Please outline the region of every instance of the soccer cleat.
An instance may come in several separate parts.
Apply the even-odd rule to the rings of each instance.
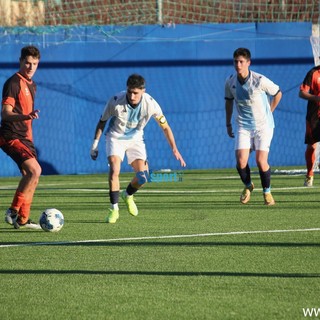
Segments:
[[[305,177],[304,186],[308,187],[312,187],[313,185],[313,181],[314,177],[312,176],[308,176],[308,175]]]
[[[117,209],[113,209],[109,208],[109,212],[106,219],[106,223],[116,223],[117,219],[118,221],[119,215],[119,210]]]
[[[6,210],[5,215],[5,222],[11,225],[13,225],[16,221],[18,217],[17,211],[11,208],[10,208]]]
[[[26,223],[22,223],[20,217],[13,223],[15,229],[18,229],[25,228],[38,230],[42,229],[40,225],[36,223],[29,219],[28,219]]]
[[[264,204],[268,206],[276,205],[275,204],[275,202],[271,193],[269,192],[265,193],[263,193],[264,199]]]
[[[245,187],[243,190],[242,194],[240,196],[240,202],[243,204],[245,204],[249,202],[251,194],[254,188],[254,184],[252,182],[250,187]]]
[[[126,192],[125,190],[121,192],[121,197],[124,201],[127,207],[129,213],[133,216],[137,216],[138,214],[138,209],[134,201],[133,195],[130,196],[126,194]]]

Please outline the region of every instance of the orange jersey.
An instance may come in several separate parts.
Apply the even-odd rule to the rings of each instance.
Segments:
[[[6,81],[3,87],[2,98],[2,105],[12,105],[14,113],[26,115],[30,113],[34,110],[34,99],[36,91],[36,84],[31,80],[26,79],[20,73],[16,73]],[[16,122],[6,121],[2,120],[1,125],[0,132],[6,140],[20,139],[23,138],[28,140],[33,141],[32,132],[32,120],[28,120]]]
[[[320,106],[319,102],[308,100],[306,118],[305,144],[313,144],[320,141]],[[303,82],[300,86],[300,90],[304,92],[319,96],[320,94],[320,65],[311,69],[306,75]]]
[[[320,96],[320,66],[319,66],[312,68],[307,74],[303,82],[300,87],[300,90],[317,96]],[[320,103],[318,102],[309,100],[308,102],[307,109],[307,120],[311,121],[314,117],[320,118]]]

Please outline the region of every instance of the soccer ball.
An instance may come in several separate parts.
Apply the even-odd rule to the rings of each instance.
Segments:
[[[51,232],[56,232],[60,231],[64,224],[64,217],[62,213],[58,210],[54,208],[49,208],[42,212],[40,216],[39,223],[41,227],[44,231]]]

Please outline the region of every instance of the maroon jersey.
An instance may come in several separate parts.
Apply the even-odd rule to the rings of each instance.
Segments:
[[[23,114],[27,115],[34,111],[34,99],[36,91],[36,84],[31,80],[26,79],[20,73],[16,73],[6,81],[3,87],[2,98],[2,105],[7,104],[13,106],[13,112],[19,114]],[[1,122],[0,133],[6,140],[21,139],[26,139],[33,142],[32,131],[32,120],[28,120],[16,122],[4,121],[3,119]]]
[[[305,144],[313,144],[320,141],[320,103],[315,101],[308,100],[307,108],[306,121],[306,129]],[[320,96],[320,65],[311,69],[307,74],[303,82],[300,87],[300,90],[314,95]]]

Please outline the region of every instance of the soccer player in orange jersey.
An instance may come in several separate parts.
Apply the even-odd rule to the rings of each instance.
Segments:
[[[21,49],[20,64],[20,69],[6,81],[3,87],[0,134],[0,147],[18,166],[21,172],[22,176],[17,188],[12,202],[10,207],[5,214],[5,221],[16,228],[25,227],[36,229],[40,229],[40,226],[29,219],[31,205],[41,172],[41,168],[38,162],[32,134],[32,121],[38,118],[39,110],[34,110],[34,101],[36,90],[36,85],[32,79],[38,67],[40,57],[40,53],[39,49],[33,46],[27,46]]]
[[[320,141],[320,65],[315,67],[308,71],[300,87],[299,97],[308,101],[307,105],[306,124],[305,141],[306,147],[305,156],[307,169],[307,173],[305,179],[304,185],[307,187],[313,186],[314,171],[316,147],[318,142]]]

